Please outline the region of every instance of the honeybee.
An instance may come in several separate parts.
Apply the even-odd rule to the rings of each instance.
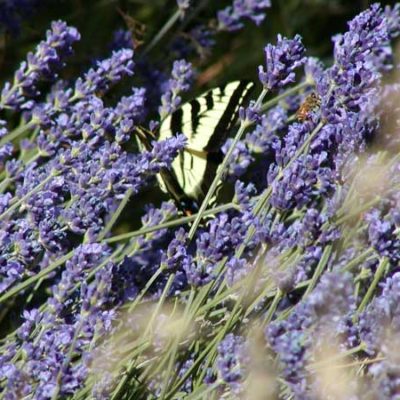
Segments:
[[[300,122],[304,122],[310,118],[310,112],[313,111],[319,107],[321,103],[321,98],[314,92],[313,92],[308,95],[300,106],[296,113],[296,117]]]

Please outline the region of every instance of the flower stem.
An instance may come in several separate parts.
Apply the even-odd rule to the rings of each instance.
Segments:
[[[62,265],[74,255],[74,249],[64,256],[58,259],[58,260],[51,264],[46,268],[17,285],[13,288],[5,293],[0,297],[0,304],[4,302],[10,298],[24,290],[42,278],[45,277]]]
[[[16,202],[0,215],[0,221],[2,220],[16,209],[29,198],[33,195],[40,191],[40,190],[55,176],[51,174],[48,176],[39,184],[33,189],[20,199]]]
[[[261,107],[261,111],[264,112],[269,109],[276,105],[282,100],[291,95],[295,94],[300,91],[312,85],[309,81],[304,81],[293,87],[285,91],[279,95],[264,103]]]
[[[176,10],[176,11],[169,19],[160,30],[157,34],[147,46],[143,51],[142,56],[146,55],[151,51],[176,23],[181,15],[181,13],[179,9]]]
[[[143,228],[139,230],[115,236],[104,240],[104,242],[108,243],[112,243],[124,240],[126,240],[149,233],[160,230],[186,224],[196,220],[197,214],[188,217],[184,217],[170,221],[157,225],[149,227]],[[234,209],[238,207],[235,203],[228,203],[208,210],[203,213],[203,217],[206,216],[216,214],[230,209]]]
[[[325,247],[325,248],[321,258],[315,270],[312,278],[310,283],[307,288],[306,291],[303,296],[303,299],[309,295],[316,285],[319,278],[327,264],[330,258],[332,251],[332,245],[330,244]]]
[[[2,138],[0,140],[0,147],[7,143],[12,141],[21,135],[33,126],[34,125],[29,123],[19,127],[13,131],[6,135]]]
[[[368,290],[360,304],[357,310],[357,314],[359,314],[363,311],[370,300],[384,273],[389,263],[388,259],[384,257],[381,261],[375,273],[375,275],[373,281],[369,287]]]
[[[97,239],[98,242],[101,242],[107,234],[112,228],[127,204],[132,194],[133,190],[131,189],[132,188],[128,189],[123,198],[117,209],[113,214],[110,220],[109,221],[100,233]]]

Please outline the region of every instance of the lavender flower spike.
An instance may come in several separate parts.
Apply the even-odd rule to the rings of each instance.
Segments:
[[[249,364],[249,358],[247,345],[243,337],[232,334],[228,334],[220,343],[218,346],[218,354],[216,362],[218,371],[221,377],[221,380],[228,385],[235,394],[240,394],[243,389],[242,382],[246,375],[245,366]]]
[[[297,35],[292,39],[288,39],[279,35],[278,36],[277,44],[275,45],[268,44],[265,48],[266,66],[259,66],[259,78],[265,89],[272,91],[279,89],[295,81],[295,69],[301,66],[306,60],[304,56],[305,49],[301,41],[301,36]]]
[[[189,90],[191,83],[193,79],[193,72],[191,63],[187,62],[182,59],[174,62],[172,72],[172,78],[167,82],[166,89],[163,94],[161,98],[162,105],[159,109],[159,112],[162,119],[176,110],[180,106],[181,102],[181,98],[179,95],[180,92],[184,92]]]
[[[84,79],[79,78],[76,82],[75,87],[74,98],[79,99],[84,98],[96,93],[101,95],[108,91],[111,85],[121,80],[122,77],[126,75],[129,76],[133,75],[134,63],[132,59],[134,53],[132,49],[122,49],[113,52],[110,58],[98,62],[95,69],[91,69],[85,74]]]
[[[36,85],[42,80],[53,80],[57,77],[56,70],[63,66],[63,58],[71,54],[72,50],[71,44],[80,39],[80,33],[74,28],[68,26],[64,21],[54,21],[51,26],[51,30],[47,31],[45,41],[40,42],[36,49],[35,53],[28,53],[27,61],[22,62],[20,68],[15,72],[13,83],[7,82],[1,91],[0,108],[8,108],[15,109],[32,107],[32,103],[26,103],[26,98],[40,95]]]
[[[251,19],[257,26],[264,20],[265,16],[264,9],[272,6],[270,0],[234,0],[233,6],[229,6],[218,12],[217,16],[218,20],[218,30],[231,32],[239,30],[243,27],[242,19],[245,18]]]

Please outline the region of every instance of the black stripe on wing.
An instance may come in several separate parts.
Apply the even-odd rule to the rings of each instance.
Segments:
[[[191,126],[192,132],[196,132],[198,128],[200,121],[200,109],[201,111],[200,102],[197,100],[193,100],[190,102],[191,106]]]
[[[205,95],[204,97],[206,101],[206,105],[207,109],[208,110],[212,109],[214,106],[213,91],[211,90],[209,90]]]
[[[238,118],[239,109],[248,99],[254,86],[254,85],[246,81],[240,81],[237,87],[232,94],[225,110],[214,129],[214,130],[207,144],[204,148],[205,151],[218,151],[226,140],[229,132],[235,124]]]
[[[170,127],[171,135],[177,135],[178,133],[182,133],[182,124],[183,112],[182,108],[180,108],[174,112],[171,116],[171,122]]]
[[[179,183],[173,171],[165,168],[161,168],[160,174],[168,191],[172,196],[174,199],[178,204],[182,202],[182,200],[184,200],[188,199],[188,198],[182,187]]]

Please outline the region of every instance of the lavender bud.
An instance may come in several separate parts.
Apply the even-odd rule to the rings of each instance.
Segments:
[[[173,76],[169,79],[164,90],[164,94],[162,95],[161,100],[162,106],[158,109],[162,120],[163,119],[173,112],[179,107],[181,103],[181,99],[179,95],[182,92],[188,91],[191,85],[193,78],[194,74],[192,69],[192,65],[184,60],[179,60],[174,62],[172,71],[171,75]]]
[[[241,29],[243,26],[242,19],[246,18],[252,20],[256,25],[260,25],[265,17],[264,9],[272,7],[270,0],[234,0],[232,6],[229,6],[217,13],[218,23],[218,30],[223,31],[228,31],[232,32]]]
[[[265,89],[272,91],[279,89],[295,81],[295,69],[304,64],[305,60],[304,53],[305,49],[301,41],[301,36],[297,35],[292,39],[288,39],[279,35],[278,36],[277,44],[275,45],[268,44],[265,48],[265,55],[266,59],[265,70],[263,66],[259,66],[259,78]]]
[[[72,44],[81,38],[78,32],[75,28],[68,26],[64,21],[54,21],[51,26],[51,30],[47,31],[45,41],[40,42],[34,53],[28,53],[27,61],[22,62],[20,67],[15,74],[13,83],[7,82],[1,91],[0,107],[16,109],[25,108],[31,108],[33,104],[27,102],[27,98],[32,98],[37,97],[40,93],[37,88],[37,84],[43,80],[54,80],[57,76],[56,71],[64,65],[63,59],[72,53]]]

